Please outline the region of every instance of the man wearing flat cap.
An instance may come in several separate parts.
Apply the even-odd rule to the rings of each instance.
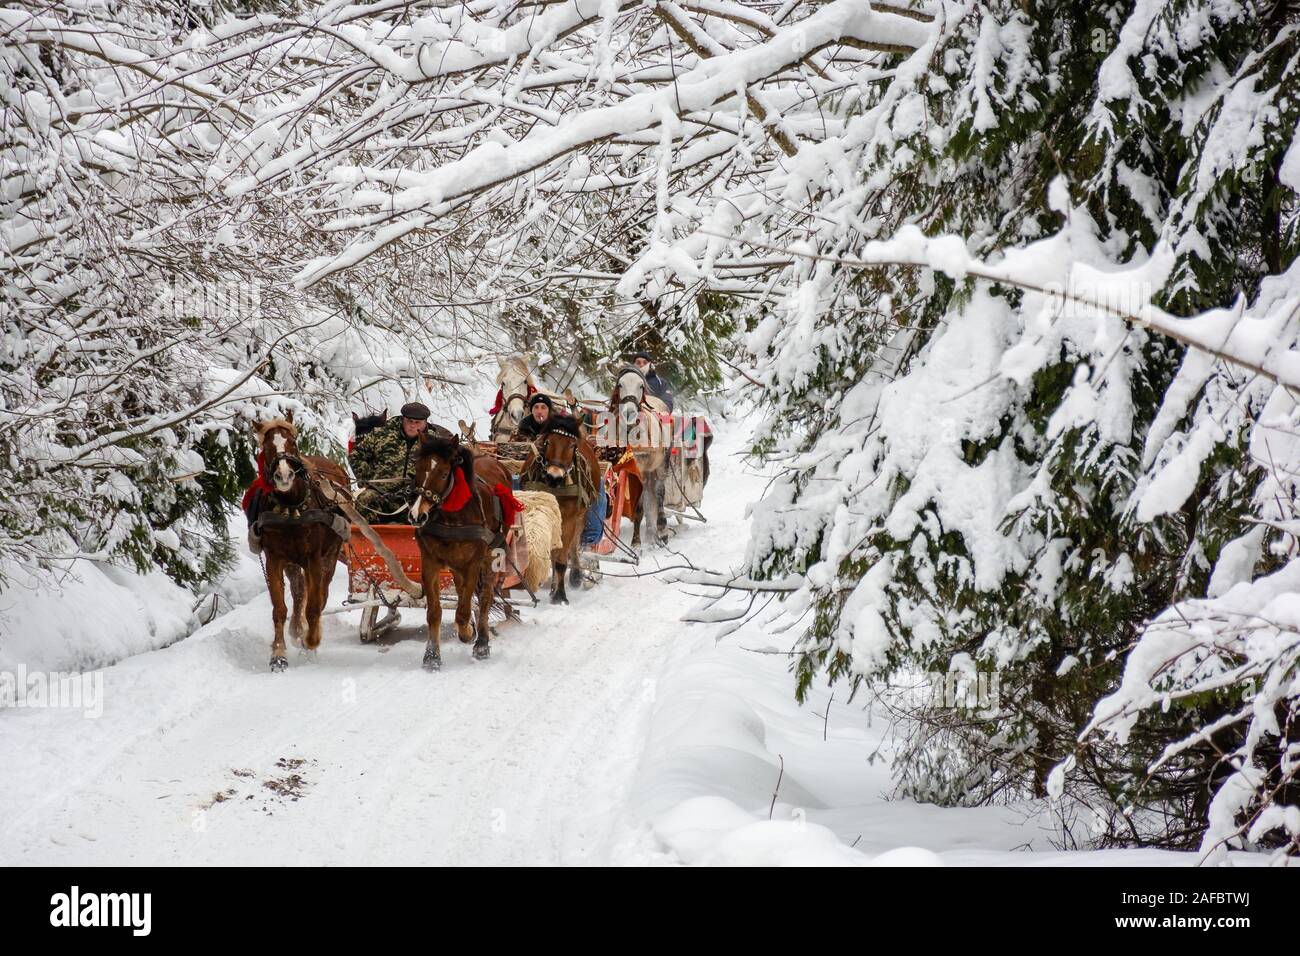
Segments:
[[[348,456],[360,489],[357,498],[358,509],[369,522],[377,524],[406,523],[410,483],[414,473],[416,448],[428,428],[430,409],[420,402],[409,402],[401,407],[400,413],[372,430],[358,440]]]

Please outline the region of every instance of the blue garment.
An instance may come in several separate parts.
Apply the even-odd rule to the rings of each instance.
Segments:
[[[601,540],[604,532],[603,522],[607,505],[607,495],[604,481],[597,480],[598,494],[596,499],[589,508],[586,517],[585,524],[581,537],[581,544],[586,545],[595,544]]]
[[[652,370],[645,377],[647,385],[651,393],[665,402],[669,412],[674,411],[674,397],[667,383],[659,376],[657,372]]]

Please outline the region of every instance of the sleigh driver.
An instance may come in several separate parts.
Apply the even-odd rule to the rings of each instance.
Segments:
[[[387,420],[358,439],[349,454],[349,459],[360,489],[356,501],[358,509],[369,522],[380,524],[404,523],[408,520],[407,509],[410,483],[414,475],[419,442],[427,434],[430,409],[420,402],[410,402],[402,406],[399,415]]]

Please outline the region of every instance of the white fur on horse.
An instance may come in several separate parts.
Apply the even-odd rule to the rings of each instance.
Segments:
[[[529,560],[527,568],[523,569],[526,582],[531,590],[536,591],[542,583],[548,581],[552,572],[551,553],[562,547],[562,520],[558,503],[555,497],[548,492],[536,491],[516,491],[513,495],[526,506],[522,518],[528,549]]]

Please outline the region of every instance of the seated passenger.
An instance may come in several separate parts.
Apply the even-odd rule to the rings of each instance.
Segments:
[[[520,423],[512,437],[512,441],[532,441],[543,432],[553,409],[553,404],[549,397],[541,393],[535,393],[529,400],[529,412]]]

